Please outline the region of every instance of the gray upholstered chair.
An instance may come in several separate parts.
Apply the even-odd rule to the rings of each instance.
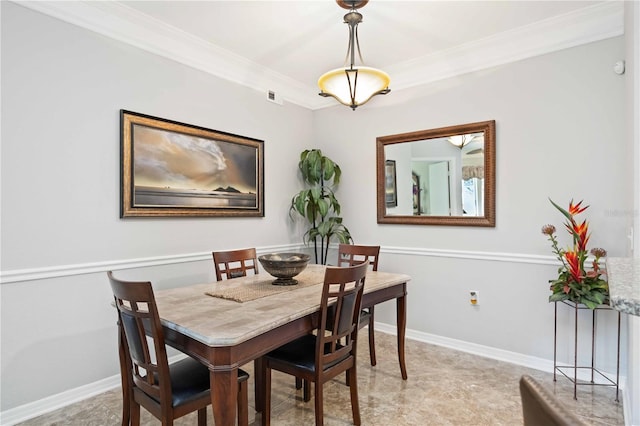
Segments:
[[[565,405],[560,403],[553,394],[542,386],[530,376],[524,374],[520,380],[519,384],[523,410],[524,426],[583,426],[586,424],[572,412],[567,409]]]

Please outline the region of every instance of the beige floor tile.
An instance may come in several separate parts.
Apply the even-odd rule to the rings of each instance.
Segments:
[[[361,333],[359,347],[358,382],[362,424],[373,426],[404,425],[522,425],[522,415],[518,381],[522,374],[531,375],[549,389],[564,403],[591,425],[624,425],[622,403],[615,403],[615,387],[578,386],[578,400],[573,400],[573,384],[562,376],[554,383],[552,374],[542,372],[441,347],[407,340],[406,351],[408,381],[401,380],[396,353],[395,337],[378,332],[376,338],[377,367],[370,367],[365,328]],[[92,426],[120,425],[121,399],[120,390],[116,389],[25,422],[23,426],[70,425]],[[301,391],[295,391],[293,378],[274,371],[272,381],[272,424],[276,426],[301,426],[315,423],[313,400],[305,404],[301,399]],[[344,376],[325,386],[325,425],[350,425],[352,418],[348,388],[344,384]],[[258,425],[260,419],[253,409],[253,380],[251,380],[249,401],[250,407],[250,424]],[[159,425],[158,421],[142,408],[142,425]],[[195,413],[176,421],[176,425],[196,425]],[[210,410],[208,425],[213,423]],[[252,366],[247,366],[247,370],[252,373]]]

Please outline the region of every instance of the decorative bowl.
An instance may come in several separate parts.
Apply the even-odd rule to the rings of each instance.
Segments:
[[[309,255],[301,253],[274,253],[259,256],[258,259],[266,271],[277,278],[272,284],[286,286],[299,284],[297,280],[293,279],[293,277],[301,273],[306,267],[310,259]]]

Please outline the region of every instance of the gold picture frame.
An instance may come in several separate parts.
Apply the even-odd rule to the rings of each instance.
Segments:
[[[120,217],[264,217],[264,141],[125,110],[121,110],[121,196]]]

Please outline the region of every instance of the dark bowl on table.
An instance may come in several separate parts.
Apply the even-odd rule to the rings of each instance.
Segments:
[[[306,268],[310,258],[309,255],[301,253],[273,253],[259,256],[258,259],[263,267],[268,273],[278,278],[271,284],[276,285],[295,285],[299,283],[293,277],[301,273]]]

